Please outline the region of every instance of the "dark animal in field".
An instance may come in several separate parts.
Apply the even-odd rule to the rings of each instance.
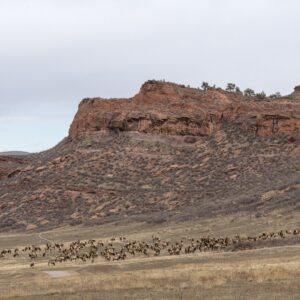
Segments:
[[[95,260],[100,258],[110,261],[117,261],[124,260],[131,256],[145,256],[147,257],[165,255],[174,255],[191,254],[199,252],[216,251],[239,251],[253,248],[256,242],[264,242],[270,240],[286,239],[290,236],[300,235],[300,230],[296,229],[292,230],[281,230],[277,232],[265,232],[257,236],[252,236],[242,237],[238,235],[231,237],[201,237],[197,239],[193,237],[184,237],[179,241],[175,241],[163,240],[153,234],[151,241],[138,241],[134,240],[130,241],[121,235],[119,239],[113,238],[106,242],[99,240],[97,241],[93,239],[86,241],[75,240],[68,245],[56,243],[47,243],[44,247],[32,245],[24,247],[21,251],[17,248],[0,250],[0,259],[4,259],[11,256],[17,259],[24,256],[23,252],[29,252],[28,257],[35,262],[29,263],[32,268],[38,261],[38,253],[41,252],[41,258],[48,258],[49,254],[51,256],[48,260],[48,266],[55,266],[59,263],[63,263],[69,261],[71,262],[79,260],[83,263],[90,262],[95,262]]]
[[[50,265],[55,266],[55,261],[51,259],[51,260],[48,261],[48,266],[52,266]]]

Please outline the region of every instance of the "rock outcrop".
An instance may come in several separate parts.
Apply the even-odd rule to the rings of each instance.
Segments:
[[[300,86],[296,86],[298,87],[295,87],[294,91],[291,96],[292,98],[292,99],[300,101]]]
[[[99,98],[85,99],[80,103],[78,112],[70,128],[70,135],[72,139],[84,132],[107,131],[136,131],[146,133],[157,133],[173,135],[187,135],[204,136],[209,135],[227,122],[239,127],[248,132],[261,136],[283,135],[293,139],[299,139],[300,119],[300,87],[295,88],[295,92],[290,96],[274,100],[267,98],[263,100],[246,97],[239,93],[228,92],[221,89],[211,89],[204,91],[170,83],[149,81],[144,84],[137,95],[129,99],[103,99]]]
[[[298,132],[300,125],[300,112],[299,87],[292,95],[277,99],[259,99],[217,89],[204,91],[170,83],[151,81],[144,83],[137,95],[130,99],[84,99],[71,126],[69,136],[56,146],[44,152],[23,157],[0,158],[0,168],[3,174],[0,183],[0,231],[17,230],[41,230],[70,225],[92,225],[113,222],[139,222],[160,223],[166,221],[178,221],[222,216],[246,214],[254,218],[267,215],[292,217],[298,220],[300,215],[300,186],[299,182],[300,150]]]

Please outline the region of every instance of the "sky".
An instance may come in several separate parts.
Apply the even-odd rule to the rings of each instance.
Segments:
[[[161,79],[198,87],[204,81],[223,87],[229,82],[234,82],[242,89],[251,88],[259,92],[263,90],[269,94],[279,91],[283,94],[290,94],[295,86],[300,84],[300,20],[299,16],[300,0],[80,0],[0,0],[0,151],[18,150],[34,152],[45,150],[55,145],[68,134],[68,130],[81,99],[87,97],[130,97],[137,93],[142,83],[149,79]]]

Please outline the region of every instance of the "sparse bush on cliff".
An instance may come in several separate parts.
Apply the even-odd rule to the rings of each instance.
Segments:
[[[202,82],[201,88],[205,91],[207,91],[210,87],[208,83],[206,82]]]
[[[235,92],[237,93],[241,93],[242,95],[242,92],[238,86],[235,87]]]
[[[277,99],[282,97],[280,92],[276,92],[276,93],[270,95],[269,98],[273,99]]]
[[[244,95],[248,97],[254,97],[255,95],[255,94],[254,90],[253,90],[249,88],[248,88],[244,90]]]
[[[228,83],[226,89],[226,91],[233,92],[235,90],[236,86],[234,83]]]
[[[210,85],[207,81],[203,81],[200,87],[194,89],[201,90],[205,91],[214,90],[233,92],[247,97],[251,97],[256,98],[260,100],[263,100],[267,98],[274,99],[278,99],[282,98],[281,92],[277,92],[269,96],[268,97],[264,91],[257,93],[252,89],[248,88],[243,91],[234,83],[227,83],[226,88],[222,88],[218,87],[215,85]],[[154,79],[146,81],[143,85],[143,87],[148,90],[153,90],[151,86],[157,84],[157,83],[164,84],[173,84],[181,88],[190,88],[192,87],[190,85],[178,84],[166,81],[165,79],[156,80]],[[82,100],[90,101],[92,99],[87,98],[85,99]]]
[[[262,100],[266,98],[266,95],[264,91],[263,91],[259,93],[258,92],[255,96],[259,99]]]

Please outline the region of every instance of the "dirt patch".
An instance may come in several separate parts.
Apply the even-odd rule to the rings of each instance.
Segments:
[[[74,272],[72,272],[64,270],[57,270],[53,271],[42,271],[51,277],[54,278],[66,277],[69,276],[74,275]]]

